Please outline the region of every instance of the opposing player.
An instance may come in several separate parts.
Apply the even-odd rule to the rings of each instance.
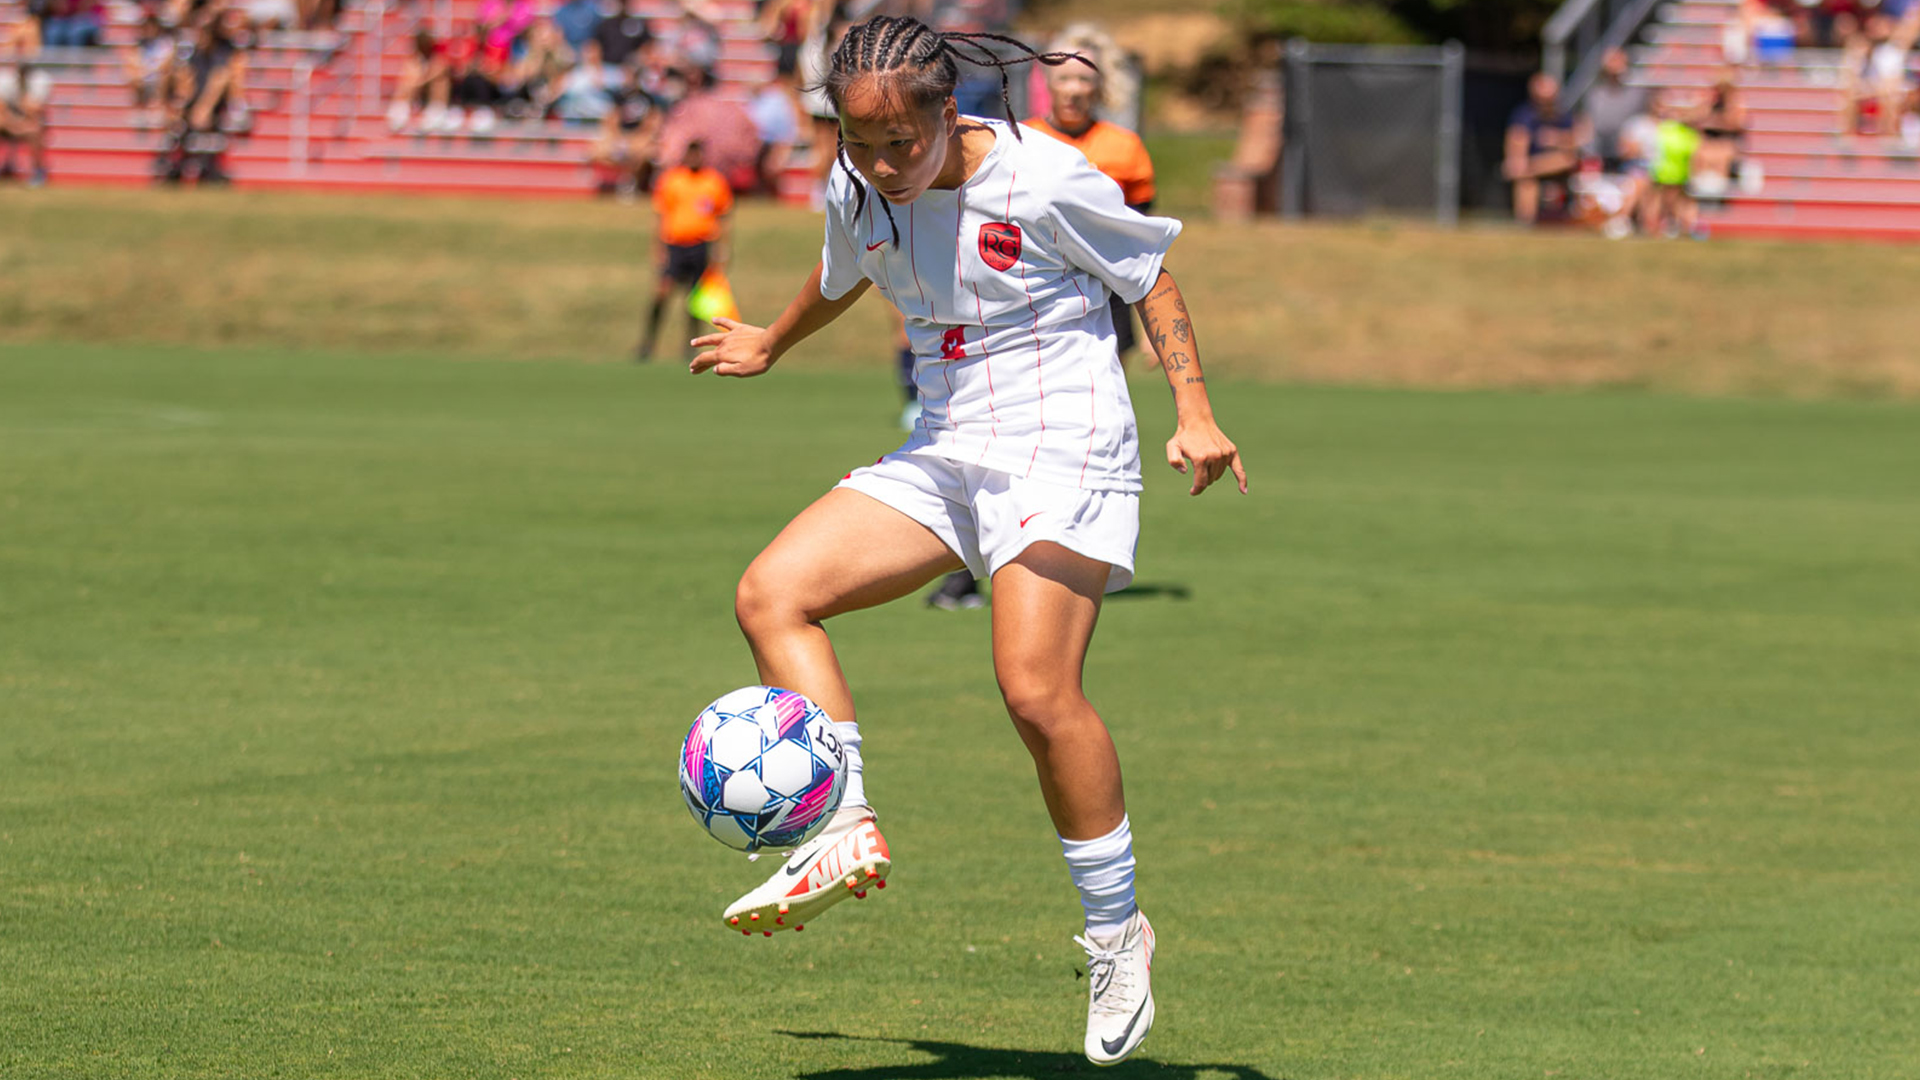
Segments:
[[[1004,68],[1011,61],[1063,62],[1057,53],[999,61],[972,35],[939,33],[910,18],[878,18],[851,28],[832,56],[825,88],[839,115],[842,161],[830,184],[822,261],[795,299],[768,329],[734,322],[700,339],[691,370],[736,377],[758,376],[876,285],[905,314],[923,415],[908,442],[875,464],[855,470],[792,521],[750,565],[738,586],[735,609],[764,683],[802,691],[837,720],[851,770],[843,806],[828,829],[722,915],[731,928],[795,928],[833,903],[884,883],[891,857],[867,800],[853,700],[822,622],[897,598],[964,564],[993,582],[993,666],[1008,711],[1035,762],[1042,794],[1083,902],[1090,991],[1085,1053],[1099,1064],[1132,1054],[1154,1021],[1149,979],[1155,934],[1134,901],[1132,840],[1114,742],[1081,688],[1081,669],[1103,596],[1132,578],[1141,480],[1135,419],[1114,346],[1108,291],[1137,303],[1173,389],[1178,428],[1165,447],[1168,464],[1191,475],[1195,496],[1230,471],[1247,490],[1240,454],[1213,421],[1188,311],[1162,261],[1181,225],[1128,210],[1118,188],[1073,148],[1002,122],[958,114],[955,57]]]
[[[1050,45],[1054,51],[1086,57],[1051,68],[1046,80],[1050,103],[1047,115],[1029,118],[1024,124],[1079,149],[1093,166],[1119,184],[1125,204],[1143,214],[1150,213],[1156,192],[1154,167],[1144,143],[1134,131],[1098,117],[1097,112],[1116,91],[1102,65],[1117,67],[1121,52],[1109,36],[1086,23],[1069,27]],[[1125,300],[1116,294],[1111,299],[1117,349],[1123,363],[1136,345],[1131,312]]]

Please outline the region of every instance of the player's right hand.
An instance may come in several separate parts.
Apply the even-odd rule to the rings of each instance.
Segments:
[[[721,331],[692,339],[692,346],[706,351],[698,353],[690,363],[690,373],[700,374],[710,370],[721,376],[745,378],[763,374],[772,366],[773,358],[765,343],[765,328],[748,325],[732,319],[720,318],[713,322]]]

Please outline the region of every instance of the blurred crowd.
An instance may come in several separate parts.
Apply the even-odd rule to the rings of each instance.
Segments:
[[[1920,95],[1909,72],[1910,52],[1920,33],[1920,0],[1741,0],[1738,17],[1728,23],[1721,46],[1725,64],[1709,86],[1653,88],[1628,85],[1626,53],[1614,49],[1604,57],[1601,74],[1576,111],[1561,108],[1559,83],[1544,72],[1530,79],[1527,100],[1513,112],[1507,130],[1503,172],[1512,184],[1514,215],[1520,221],[1560,220],[1594,224],[1608,235],[1699,235],[1699,205],[1737,191],[1756,193],[1764,182],[1759,165],[1741,155],[1748,119],[1741,86],[1745,73],[1799,63],[1802,48],[1838,49],[1837,66],[1827,58],[1804,68],[1814,82],[1839,89],[1835,136],[1846,140],[1866,135],[1900,139],[1909,148],[1920,148]]]
[[[180,34],[189,39],[196,28],[209,22],[224,22],[233,27],[243,27],[249,33],[272,30],[292,31],[329,29],[339,12],[339,0],[142,0],[137,5],[143,20],[155,20],[168,34]],[[0,51],[27,58],[36,57],[43,48],[91,48],[101,46],[109,5],[107,0],[27,0],[25,17],[0,46]]]
[[[1912,148],[1920,148],[1920,95],[1909,72],[1909,59],[1920,32],[1920,0],[1740,0],[1739,17],[1728,24],[1722,46],[1725,59],[1732,66],[1762,68],[1794,62],[1799,48],[1811,47],[1840,50],[1838,71],[1841,94],[1837,130],[1846,137],[1866,134],[1900,139]]]
[[[1561,108],[1559,82],[1543,72],[1529,79],[1527,100],[1515,109],[1507,128],[1504,171],[1513,186],[1513,214],[1524,224],[1548,219],[1593,224],[1610,237],[1699,235],[1699,200],[1725,198],[1735,187],[1755,191],[1763,181],[1758,165],[1739,154],[1747,122],[1736,70],[1724,69],[1711,87],[1693,89],[1636,87],[1625,82],[1629,66],[1625,53],[1616,49],[1605,54],[1600,75],[1577,111]]]
[[[476,18],[442,39],[423,27],[416,31],[387,112],[393,131],[489,133],[502,121],[554,120],[598,127],[590,158],[602,171],[602,190],[631,197],[650,188],[654,172],[681,159],[690,140],[701,138],[706,161],[740,192],[773,191],[796,152],[833,139],[833,113],[823,95],[809,90],[825,73],[829,44],[849,25],[877,14],[911,14],[938,25],[996,9],[994,4],[961,5],[933,0],[759,0],[756,28],[775,49],[776,74],[754,87],[744,103],[716,92],[723,47],[722,19],[706,0],[676,0],[675,12],[662,16],[659,4],[627,0],[486,0]],[[805,158],[821,182],[832,155],[817,153]]]

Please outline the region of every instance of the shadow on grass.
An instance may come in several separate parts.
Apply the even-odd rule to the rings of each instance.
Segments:
[[[1136,582],[1124,589],[1106,596],[1107,601],[1131,599],[1167,599],[1184,601],[1190,598],[1192,590],[1186,585],[1174,583]]]
[[[843,1035],[836,1032],[776,1031],[796,1039],[886,1043],[907,1047],[935,1057],[933,1061],[909,1065],[852,1065],[794,1074],[794,1080],[1019,1080],[1046,1080],[1065,1075],[1094,1075],[1121,1080],[1150,1077],[1165,1080],[1282,1080],[1250,1066],[1229,1064],[1169,1065],[1138,1056],[1112,1067],[1097,1067],[1079,1054],[976,1046],[925,1039],[896,1039]]]

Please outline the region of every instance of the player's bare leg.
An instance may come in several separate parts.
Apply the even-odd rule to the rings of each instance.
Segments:
[[[1119,762],[1108,729],[1082,691],[1081,674],[1111,567],[1049,541],[1032,545],[994,575],[993,649],[996,677],[1014,725],[1033,756],[1046,805],[1059,835],[1075,841],[1110,833],[1126,815]]]
[[[815,702],[851,736],[850,756],[857,755],[858,737],[852,696],[822,622],[832,616],[873,606],[909,594],[960,563],[958,557],[928,528],[869,496],[845,489],[834,489],[803,511],[750,565],[736,592],[736,617],[752,648],[762,684],[798,691]],[[891,865],[888,849],[862,794],[857,794],[850,783],[847,799],[825,831],[794,853],[767,881],[729,906],[722,915],[726,926],[746,934],[801,928],[807,920],[850,895],[863,899],[869,887],[883,888]]]
[[[1133,901],[1133,859],[1118,757],[1104,722],[1084,695],[1081,674],[1111,567],[1049,541],[1032,545],[994,575],[993,640],[995,670],[1011,719],[1034,759],[1044,799],[1062,842],[1087,918],[1085,934],[1075,939],[1087,950],[1090,993],[1085,1053],[1095,1064],[1113,1064],[1133,1053],[1152,1025],[1154,1008],[1149,979],[1154,943],[1152,928]]]
[[[818,703],[836,722],[854,722],[855,712],[850,692],[822,621],[833,616],[870,607],[907,595],[939,575],[962,565],[958,557],[928,528],[868,495],[837,487],[803,510],[749,566],[737,589],[735,615],[752,648],[762,683],[798,691]]]

